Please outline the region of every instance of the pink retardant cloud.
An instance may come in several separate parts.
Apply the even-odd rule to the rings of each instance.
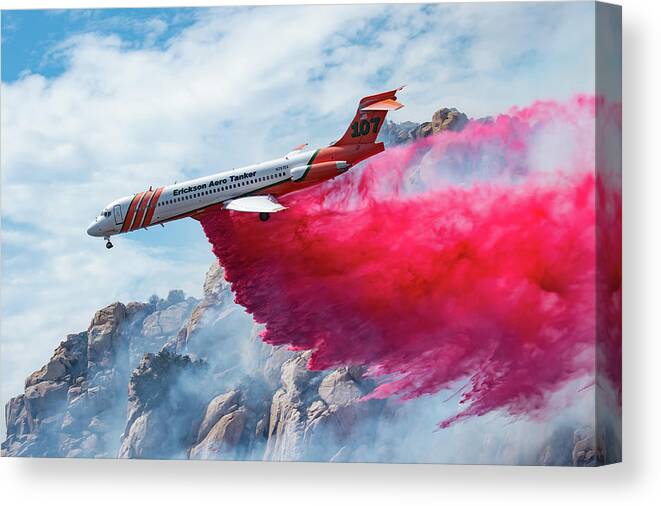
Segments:
[[[261,338],[271,345],[286,345],[295,350],[314,350],[308,367],[318,370],[345,365],[368,365],[368,374],[380,381],[369,397],[409,399],[459,386],[463,409],[440,426],[500,409],[511,415],[542,416],[549,397],[573,380],[595,381],[597,295],[609,301],[603,325],[613,327],[621,299],[619,255],[606,255],[597,263],[595,196],[616,204],[622,201],[619,192],[594,175],[594,146],[573,146],[550,171],[538,171],[529,164],[544,128],[552,123],[579,129],[583,140],[584,118],[594,117],[594,99],[580,97],[567,104],[541,102],[486,122],[472,122],[462,132],[437,136],[387,151],[362,168],[324,185],[283,198],[289,209],[262,223],[251,214],[220,211],[207,214],[201,222],[240,304],[267,326]],[[619,329],[612,329],[604,343],[605,361],[619,361]],[[620,227],[619,209],[600,218],[600,227]],[[614,365],[606,377],[619,392],[619,369]],[[597,264],[604,272],[597,284]]]

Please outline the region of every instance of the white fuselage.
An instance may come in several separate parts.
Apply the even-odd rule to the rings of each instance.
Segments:
[[[317,150],[294,151],[281,158],[257,164],[230,170],[141,193],[117,199],[109,204],[88,228],[88,233],[93,236],[106,237],[159,224],[192,215],[211,206],[225,203],[234,199],[257,193],[267,193],[270,188],[292,180],[292,169],[304,166],[310,162]]]
[[[290,178],[290,167],[295,164],[297,160],[289,160],[283,158],[255,165],[218,173],[217,174],[167,186],[163,190],[151,224],[155,224],[175,218],[214,205],[223,203],[229,200],[255,193],[286,181]],[[307,161],[313,153],[307,153]],[[303,158],[301,154],[295,158]]]

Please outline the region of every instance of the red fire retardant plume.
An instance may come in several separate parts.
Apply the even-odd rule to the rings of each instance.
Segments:
[[[580,124],[577,114],[594,118],[595,99],[580,97],[565,105],[544,101],[487,122],[471,122],[461,133],[446,133],[398,148],[392,148],[360,168],[323,185],[281,199],[288,208],[262,224],[253,213],[209,212],[201,222],[238,300],[266,329],[261,337],[269,344],[314,351],[308,367],[315,369],[362,364],[381,384],[369,397],[408,399],[450,388],[461,392],[462,410],[440,424],[445,427],[462,418],[503,410],[512,415],[541,416],[550,395],[577,378],[587,385],[595,383],[596,281],[595,187],[619,203],[619,192],[607,189],[594,175],[594,146],[561,157],[563,166],[540,172],[528,165],[542,128]],[[615,308],[620,296],[618,267],[610,267],[608,282],[600,284]],[[619,212],[613,212],[609,226],[619,227]]]

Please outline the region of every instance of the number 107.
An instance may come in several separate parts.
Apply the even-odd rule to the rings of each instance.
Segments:
[[[351,137],[358,137],[362,136],[367,135],[371,132],[373,133],[377,133],[379,124],[381,118],[375,117],[368,121],[366,119],[359,121],[355,121],[351,126]]]

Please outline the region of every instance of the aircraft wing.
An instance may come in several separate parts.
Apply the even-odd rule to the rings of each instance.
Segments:
[[[244,212],[265,213],[272,213],[284,210],[286,207],[282,206],[274,196],[270,195],[260,195],[256,196],[251,196],[234,199],[224,203],[224,207],[229,210]]]

